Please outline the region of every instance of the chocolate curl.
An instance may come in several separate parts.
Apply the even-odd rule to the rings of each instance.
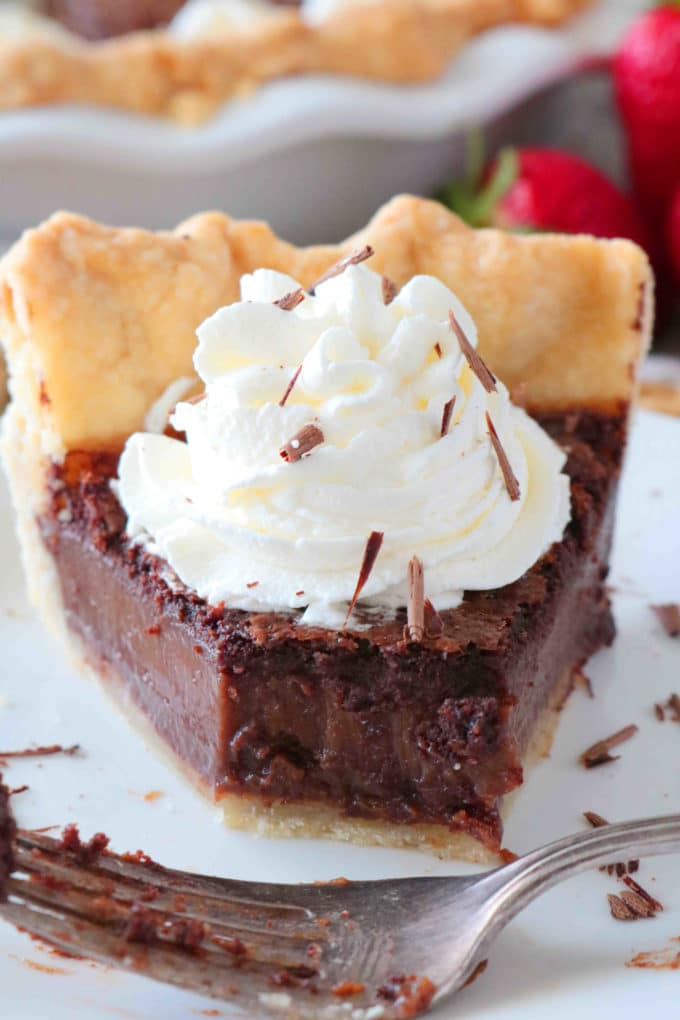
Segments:
[[[467,361],[470,368],[478,378],[484,389],[488,392],[493,392],[497,390],[495,377],[466,336],[452,311],[448,311],[450,324],[458,340],[461,350]]]
[[[487,411],[486,420],[489,434],[503,477],[507,492],[511,501],[518,501],[521,495],[519,483],[513,471],[506,453],[503,447],[492,420]]]
[[[392,280],[385,276],[382,277],[382,289],[383,301],[386,306],[390,305],[398,293],[398,289],[396,285]]]
[[[610,736],[598,741],[581,754],[581,762],[587,768],[593,768],[617,760],[619,756],[613,756],[609,753],[611,749],[631,739],[638,731],[638,725],[632,724],[623,728]]]
[[[428,637],[438,637],[443,631],[443,622],[440,615],[429,598],[425,598],[424,603],[424,609],[425,631]]]
[[[408,563],[408,589],[407,622],[405,630],[405,639],[417,642],[422,641],[425,633],[425,609],[424,586],[424,575],[422,562],[415,555]]]
[[[370,245],[366,245],[365,247],[350,254],[333,265],[320,277],[315,281],[309,289],[309,293],[313,295],[318,287],[322,284],[335,277],[340,275],[349,267],[353,265],[358,265],[373,256],[374,250]]]
[[[309,424],[300,429],[280,450],[280,455],[283,460],[289,463],[297,462],[307,455],[317,446],[324,442],[324,435],[321,429],[315,425]]]
[[[384,532],[372,531],[367,541],[360,568],[357,583],[342,627],[346,627],[356,604],[373,568],[382,545],[384,536]]]
[[[446,402],[443,409],[440,432],[440,437],[444,437],[448,434],[452,417],[456,402],[456,396],[454,395],[450,400]]]
[[[299,365],[291,379],[279,403],[280,407],[284,407],[297,381],[302,370],[302,364]]]
[[[279,299],[274,301],[274,305],[285,311],[293,310],[296,307],[305,299],[305,293],[302,288],[298,288],[297,290],[289,292]]]

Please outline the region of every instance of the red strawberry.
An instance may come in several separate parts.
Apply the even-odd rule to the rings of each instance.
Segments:
[[[668,247],[671,263],[674,273],[677,287],[680,287],[680,183],[671,202],[667,223],[667,231]]]
[[[505,149],[476,182],[451,184],[439,197],[473,226],[493,226],[509,229],[551,231],[571,234],[584,233],[606,238],[621,237],[632,239],[651,254],[653,245],[649,230],[632,199],[615,186],[606,176],[579,157],[561,151],[543,148]]]
[[[624,37],[614,62],[615,83],[618,102],[627,131],[630,162],[635,189],[644,207],[656,223],[661,223],[675,186],[680,180],[680,0],[675,0],[646,13],[635,21]]]

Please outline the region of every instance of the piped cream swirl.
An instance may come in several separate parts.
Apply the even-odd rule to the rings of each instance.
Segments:
[[[362,592],[362,603],[392,610],[407,603],[407,563],[414,554],[424,562],[427,595],[439,610],[458,605],[465,589],[495,589],[518,579],[562,534],[569,517],[569,481],[562,472],[565,456],[537,423],[513,403],[500,380],[495,392],[487,392],[469,365],[448,322],[451,310],[474,347],[478,336],[470,315],[450,290],[435,277],[415,276],[387,306],[382,277],[361,264],[322,284],[291,311],[273,303],[299,286],[294,279],[266,269],[241,278],[241,301],[221,309],[199,328],[194,364],[207,389],[204,401],[179,403],[172,417],[173,428],[186,433],[186,443],[161,435],[138,433],[129,438],[120,463],[119,497],[129,517],[128,533],[164,558],[184,583],[210,602],[251,610],[305,609],[303,622],[334,626],[341,623],[354,590],[367,538],[372,531],[384,532],[383,546]],[[308,424],[321,430],[324,440],[299,461],[285,462],[279,451]],[[487,414],[491,417],[520,487],[520,499],[511,500],[488,431]],[[456,397],[449,432],[441,436],[443,406]],[[283,406],[282,398],[300,365],[298,378]]]

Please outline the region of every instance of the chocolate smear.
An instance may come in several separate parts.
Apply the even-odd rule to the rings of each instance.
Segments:
[[[440,432],[440,437],[444,437],[448,434],[452,417],[456,402],[456,395],[446,402],[443,409]]]
[[[592,768],[618,760],[618,756],[613,756],[609,753],[611,749],[631,739],[638,731],[638,725],[632,724],[623,728],[610,736],[598,741],[581,754],[580,760],[586,768]]]
[[[496,378],[486,365],[482,358],[469,341],[453,312],[449,310],[449,318],[450,324],[458,340],[461,350],[471,369],[487,392],[497,391]]]
[[[305,291],[301,288],[296,289],[296,290],[289,292],[279,299],[274,301],[274,305],[285,311],[293,310],[296,307],[305,299]]]
[[[513,471],[506,453],[503,447],[492,420],[488,412],[486,414],[486,420],[490,439],[496,455],[503,477],[506,488],[511,501],[518,501],[521,495],[519,483]]]
[[[396,284],[392,280],[385,276],[382,276],[382,289],[383,301],[386,306],[390,305],[398,293],[398,289]]]
[[[370,245],[366,245],[365,247],[351,253],[333,265],[309,287],[309,292],[312,296],[321,284],[342,274],[345,270],[351,266],[360,264],[373,256],[374,250]]]
[[[355,589],[351,600],[348,609],[343,626],[346,627],[359,597],[369,577],[381,548],[384,537],[384,532],[372,531],[367,541],[363,556]]]
[[[297,381],[302,370],[302,363],[297,368],[290,381],[279,403],[280,407],[284,407]]]
[[[408,563],[408,587],[407,624],[404,631],[404,639],[416,642],[422,642],[425,632],[424,572],[422,561],[415,555]]]
[[[652,605],[651,608],[656,615],[668,636],[674,638],[680,636],[680,605],[673,603],[658,605]]]
[[[307,455],[316,447],[320,445],[324,442],[324,435],[321,429],[317,425],[309,424],[300,429],[279,451],[282,459],[289,463],[297,462]]]

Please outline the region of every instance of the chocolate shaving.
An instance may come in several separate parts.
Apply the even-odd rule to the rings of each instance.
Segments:
[[[382,289],[383,301],[386,306],[390,305],[398,293],[398,289],[396,285],[392,280],[385,276],[382,276]]]
[[[348,609],[343,626],[346,627],[359,597],[369,577],[381,548],[384,536],[384,532],[372,531],[367,541],[363,556],[355,589],[351,600]]]
[[[342,274],[345,270],[351,266],[360,264],[373,256],[374,250],[370,245],[366,245],[365,247],[350,254],[333,265],[320,277],[315,281],[309,289],[309,293],[313,295],[318,287],[322,284],[333,278]]]
[[[48,756],[57,754],[74,755],[80,751],[80,745],[76,744],[69,747],[65,747],[61,745],[40,746],[26,749],[10,751],[0,751],[0,758],[23,758],[43,756]]]
[[[486,365],[482,358],[469,341],[452,311],[448,311],[450,324],[458,340],[461,350],[474,374],[476,375],[486,392],[492,392],[497,391],[496,378]]]
[[[651,608],[656,615],[668,636],[673,638],[680,636],[680,605],[673,603],[658,605],[652,605]]]
[[[452,417],[456,402],[456,397],[455,395],[445,403],[443,410],[441,422],[440,435],[443,438],[448,434]]]
[[[520,488],[519,483],[513,471],[506,453],[502,445],[492,420],[487,411],[486,418],[490,439],[496,455],[503,477],[507,492],[511,501],[517,501],[520,497]]]
[[[305,299],[305,291],[301,288],[296,289],[296,290],[289,292],[279,299],[274,301],[274,305],[285,311],[293,310],[296,307]]]
[[[650,903],[647,898],[634,891],[625,890],[618,896],[611,893],[607,896],[612,916],[617,920],[627,921],[653,918],[657,911]]]
[[[422,641],[425,633],[425,622],[424,575],[422,562],[415,555],[408,563],[408,587],[407,624],[404,630],[404,639],[417,642]]]
[[[259,585],[259,581],[254,581],[246,584],[246,588],[248,589],[252,589],[258,586]]]
[[[302,364],[299,365],[291,379],[279,403],[279,407],[284,407],[298,379],[302,369]]]
[[[663,722],[665,721],[665,711],[663,705],[659,703],[655,703],[654,708],[655,715],[658,721]]]
[[[628,875],[622,877],[622,880],[634,893],[646,902],[650,909],[656,912],[660,912],[664,910],[663,905],[643,888],[643,887]],[[625,896],[624,892],[622,895]]]
[[[436,342],[434,346],[435,353],[437,354],[437,357],[441,359],[443,356],[443,354],[441,346],[439,342]]]
[[[444,625],[440,615],[429,598],[425,598],[424,603],[424,610],[425,632],[428,637],[438,637],[443,631]]]
[[[289,463],[297,462],[307,455],[316,447],[324,442],[324,435],[321,429],[317,426],[312,424],[308,424],[298,431],[285,445],[279,452],[282,459]]]
[[[619,862],[601,866],[599,870],[603,872],[607,872],[610,876],[614,874],[622,878],[627,873],[633,873],[638,871],[639,867],[639,860],[632,859],[625,863]],[[607,827],[610,823],[600,815],[594,812],[587,811],[583,813],[585,818],[593,828]]]
[[[9,796],[12,796],[20,794],[29,790],[29,786],[25,784],[18,787],[12,788],[8,790]]]
[[[592,768],[618,760],[619,756],[613,756],[609,753],[611,749],[631,739],[638,731],[638,725],[632,724],[625,727],[608,737],[598,741],[581,754],[580,759],[585,768]]]

